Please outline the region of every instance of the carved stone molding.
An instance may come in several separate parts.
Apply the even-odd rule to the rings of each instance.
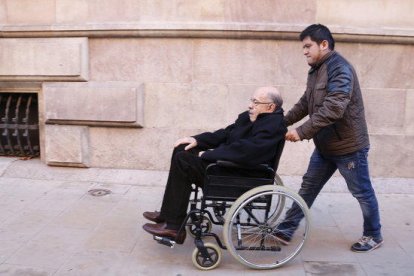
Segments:
[[[0,81],[88,81],[88,38],[9,38],[0,40],[0,51],[2,54],[0,57]]]

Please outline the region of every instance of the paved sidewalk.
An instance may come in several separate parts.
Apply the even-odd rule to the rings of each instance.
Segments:
[[[211,272],[201,272],[192,265],[191,256],[194,246],[192,238],[188,238],[182,246],[178,245],[173,249],[157,244],[141,227],[144,222],[141,213],[145,210],[155,210],[160,204],[167,173],[154,171],[60,168],[46,166],[37,159],[24,161],[16,158],[0,157],[0,275],[158,275],[340,275],[414,275],[414,179],[375,180],[381,212],[385,244],[379,249],[367,254],[354,253],[349,250],[350,245],[360,237],[362,221],[360,210],[357,203],[338,180],[325,190],[316,201],[311,211],[313,219],[312,235],[306,247],[295,260],[278,269],[270,271],[254,271],[239,264],[224,250],[222,264]],[[110,194],[98,197],[93,196],[87,191],[101,188],[111,190]],[[300,178],[283,177],[286,185],[296,190]]]

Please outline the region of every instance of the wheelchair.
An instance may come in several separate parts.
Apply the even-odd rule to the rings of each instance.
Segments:
[[[220,264],[222,257],[221,249],[227,249],[234,258],[242,264],[254,269],[273,269],[283,265],[296,257],[303,248],[309,236],[311,220],[307,205],[299,195],[283,186],[282,179],[275,173],[283,147],[282,143],[273,168],[267,165],[248,167],[226,161],[218,161],[207,166],[203,190],[201,192],[194,184],[189,207],[189,211],[179,231],[185,231],[194,237],[195,247],[192,256],[192,262],[199,270],[210,270],[215,268]],[[278,239],[277,235],[285,230],[278,230],[278,226],[282,221],[286,224],[285,213],[294,204],[298,206],[303,218],[290,242],[287,244]],[[168,238],[154,236],[155,240],[162,244],[173,247],[176,243]],[[220,236],[213,232],[213,224],[223,226],[222,235],[223,243]],[[216,243],[202,241],[210,236]]]

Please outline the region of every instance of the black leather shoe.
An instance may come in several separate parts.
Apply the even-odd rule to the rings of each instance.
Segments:
[[[144,230],[153,235],[157,236],[170,238],[176,242],[178,244],[183,244],[185,240],[186,236],[186,232],[187,231],[183,230],[179,233],[178,234],[178,230],[170,229],[166,229],[167,225],[166,223],[162,223],[152,224],[148,223],[143,226]]]
[[[165,221],[160,215],[160,212],[156,211],[152,212],[147,211],[143,213],[143,216],[147,219],[156,223],[166,222]]]

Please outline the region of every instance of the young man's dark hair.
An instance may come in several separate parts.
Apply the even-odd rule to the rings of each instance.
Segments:
[[[328,41],[330,50],[334,50],[335,42],[331,33],[329,29],[325,26],[321,24],[315,24],[308,26],[306,29],[301,32],[300,36],[300,40],[303,41],[306,37],[310,37],[312,41],[315,41],[318,45],[324,40]]]

